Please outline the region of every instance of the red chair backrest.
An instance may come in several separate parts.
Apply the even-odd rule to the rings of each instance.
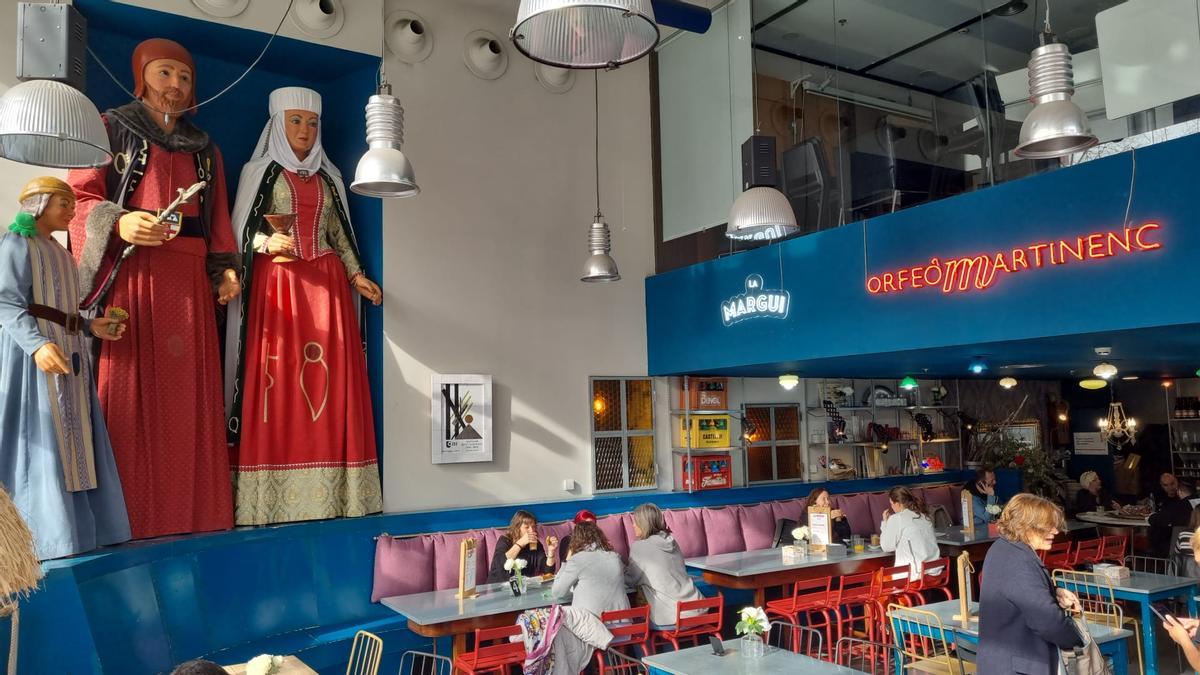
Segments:
[[[1098,562],[1101,551],[1102,540],[1100,538],[1077,542],[1076,547],[1069,561],[1071,565],[1075,565],[1086,562]]]
[[[1072,542],[1070,541],[1052,543],[1051,549],[1038,552],[1040,558],[1043,562],[1045,568],[1049,570],[1064,568],[1070,565],[1070,561]]]
[[[855,602],[873,600],[879,595],[877,581],[877,575],[874,571],[841,576],[839,586],[837,604],[840,605]],[[905,573],[907,578],[908,570],[906,566]]]
[[[832,576],[810,579],[802,580],[795,582],[793,590],[793,602],[798,606],[802,605],[809,606],[830,606],[835,596],[832,587]]]
[[[599,619],[606,625],[613,637],[613,641],[617,643],[624,642],[638,643],[647,640],[649,633],[649,604],[629,609],[602,612]]]
[[[1120,563],[1124,562],[1127,539],[1127,537],[1122,535],[1104,536],[1102,539],[1101,551],[1098,557],[1099,561],[1114,561]]]
[[[511,642],[508,638],[521,635],[521,627],[515,625],[486,629],[479,629],[475,631],[476,646],[475,651],[463,654],[464,658],[473,669],[505,664],[523,662],[525,655],[525,650],[523,641]]]
[[[921,588],[938,588],[948,586],[950,582],[950,575],[951,565],[949,557],[943,557],[922,564],[922,575],[919,582]]]
[[[675,634],[680,636],[698,634],[708,632],[719,632],[723,623],[723,595],[719,593],[714,597],[691,601],[685,601],[677,603],[676,624]],[[693,611],[703,612],[692,616],[682,616]]]
[[[902,566],[882,567],[876,573],[875,583],[878,590],[877,595],[881,596],[905,592],[910,589],[910,578],[911,568],[907,564]]]

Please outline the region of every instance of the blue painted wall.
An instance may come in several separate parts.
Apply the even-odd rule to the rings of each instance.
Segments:
[[[1200,250],[1199,204],[1194,196],[1195,159],[1200,151],[1200,135],[1137,150],[1135,191],[1129,203],[1135,156],[1127,153],[1040,175],[651,277],[646,282],[649,372],[654,375],[723,371],[762,375],[786,372],[777,365],[795,364],[802,375],[807,364],[850,356],[862,375],[899,376],[905,364],[896,363],[895,352],[1049,337],[1200,323],[1200,305],[1194,297],[1200,274],[1194,258]],[[868,275],[924,263],[934,256],[946,259],[1121,228],[1128,203],[1130,223],[1160,222],[1163,249],[1000,275],[990,290],[944,295],[937,288],[873,296],[864,290]],[[767,289],[784,288],[791,294],[791,311],[785,320],[759,318],[724,327],[719,307],[722,301],[743,291],[747,275],[761,274]],[[962,373],[968,353],[953,374]],[[1103,311],[1108,306],[1121,307],[1121,312]],[[1199,330],[1181,337],[1189,342]]]

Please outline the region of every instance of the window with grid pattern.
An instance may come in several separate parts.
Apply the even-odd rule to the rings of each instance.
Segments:
[[[653,383],[650,378],[610,378],[594,377],[590,379],[592,398],[592,432],[594,491],[599,492],[651,489],[657,487],[657,473],[654,438]]]
[[[794,404],[760,404],[744,406],[743,434],[747,443],[747,478],[750,483],[803,480],[804,469],[800,435],[800,407]]]

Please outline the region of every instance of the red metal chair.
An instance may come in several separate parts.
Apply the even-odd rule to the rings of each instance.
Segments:
[[[723,621],[723,595],[718,593],[715,597],[692,601],[686,601],[677,603],[676,622],[674,628],[663,630],[654,630],[651,634],[651,649],[656,651],[659,640],[671,643],[677,652],[680,648],[680,641],[689,640],[699,646],[701,637],[714,636],[720,639],[720,632]],[[702,613],[691,616],[683,615],[698,611]]]
[[[924,591],[939,591],[945,595],[946,600],[954,600],[954,595],[951,586],[951,563],[949,557],[943,557],[923,564],[921,577],[914,584],[913,591],[915,598],[921,600],[920,604],[925,604]]]
[[[835,611],[837,622],[837,639],[855,636],[854,626],[857,621],[863,621],[863,634],[869,639],[875,639],[880,618],[877,609],[877,599],[880,594],[877,582],[878,576],[874,571],[841,576],[835,604]],[[856,616],[854,611],[857,607],[861,609],[861,616]]]
[[[521,628],[516,625],[487,629],[476,629],[475,634],[475,650],[460,654],[454,661],[454,673],[465,673],[469,675],[478,675],[484,673],[495,673],[499,675],[506,673],[511,665],[521,666],[525,659],[525,650],[523,641],[511,642],[508,638],[521,635]]]
[[[824,644],[829,646],[829,654],[832,659],[835,640],[831,639],[836,613],[836,592],[832,588],[832,576],[798,581],[794,584],[792,595],[778,600],[768,601],[765,610],[768,616],[782,617],[792,624],[800,624],[799,617],[804,616],[807,627],[822,631],[824,639]]]
[[[629,609],[604,612],[600,615],[600,620],[606,625],[613,637],[608,649],[619,651],[629,656],[635,656],[627,650],[634,646],[640,647],[643,655],[649,654],[649,639],[650,633],[649,620],[650,606],[645,605]],[[613,672],[623,672],[609,666],[602,649],[595,652],[599,675],[607,675]]]
[[[1087,564],[1093,564],[1099,562],[1102,544],[1102,539],[1098,538],[1078,542],[1069,559],[1068,564],[1071,568],[1078,568]]]
[[[1128,541],[1128,537],[1123,535],[1118,535],[1114,536],[1106,536],[1102,537],[1101,549],[1096,562],[1110,562],[1119,565],[1123,565]]]
[[[877,626],[880,630],[879,635],[883,637],[889,635],[888,623],[885,619],[887,606],[892,603],[907,606],[922,604],[921,597],[916,591],[918,582],[910,580],[911,568],[907,565],[880,568],[877,572],[875,582],[877,590],[874,608],[874,614],[878,622]]]
[[[1072,541],[1054,542],[1049,550],[1038,551],[1039,558],[1042,560],[1044,566],[1047,570],[1062,569],[1069,568],[1071,565],[1070,561],[1071,555]]]

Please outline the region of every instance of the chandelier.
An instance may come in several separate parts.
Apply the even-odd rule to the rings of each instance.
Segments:
[[[1101,435],[1104,440],[1115,448],[1119,448],[1127,443],[1131,445],[1135,443],[1136,421],[1132,418],[1126,416],[1122,403],[1114,401],[1110,403],[1107,417],[1099,420],[1099,426]]]

